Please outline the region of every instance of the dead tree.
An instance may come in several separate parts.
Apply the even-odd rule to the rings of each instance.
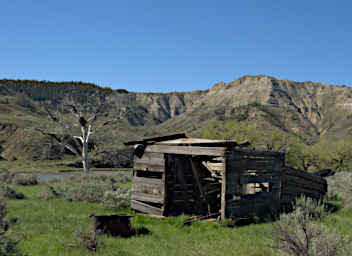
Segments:
[[[38,129],[43,133],[51,137],[57,142],[77,156],[81,157],[84,173],[88,174],[90,170],[88,158],[89,144],[92,135],[98,131],[104,126],[109,125],[123,118],[127,112],[125,108],[118,112],[115,117],[111,119],[107,119],[109,106],[105,98],[97,96],[91,96],[90,100],[83,103],[79,103],[71,98],[64,99],[60,105],[54,110],[47,105],[43,106],[49,118],[56,127],[51,126],[49,129]]]

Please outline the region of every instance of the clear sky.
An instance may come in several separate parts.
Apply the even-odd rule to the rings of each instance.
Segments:
[[[102,0],[98,1],[82,0],[1,0],[0,9],[0,78],[48,80],[57,81],[84,81],[114,88],[124,88],[130,91],[154,92],[185,91],[210,88],[214,83],[221,81],[229,82],[243,75],[270,75],[278,78],[299,81],[309,80],[323,83],[352,85],[352,1],[344,0],[241,0],[211,0],[179,0],[175,1],[161,0]]]

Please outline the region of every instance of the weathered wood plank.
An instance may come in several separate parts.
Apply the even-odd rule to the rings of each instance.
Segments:
[[[221,219],[224,220],[225,220],[226,214],[226,201],[227,185],[226,183],[227,177],[226,177],[229,170],[228,169],[228,161],[231,161],[231,158],[228,158],[226,157],[224,164],[224,174],[223,172],[221,183],[222,181],[221,194],[221,206],[220,210],[221,214]],[[226,155],[229,156],[228,154]]]
[[[301,194],[301,193],[309,196],[310,195],[317,195],[319,197],[323,196],[323,193],[317,192],[319,191],[311,190],[306,188],[294,186],[287,186],[286,184],[286,188],[287,189],[283,190],[283,193],[297,194]],[[283,186],[285,186],[284,184]]]
[[[146,152],[141,158],[135,157],[134,158],[134,163],[148,164],[153,165],[164,165],[165,163],[164,154],[158,153],[154,153]]]
[[[273,180],[271,178],[265,177],[255,177],[245,176],[241,176],[240,180],[240,184],[258,183],[273,183]]]
[[[221,188],[216,188],[218,189],[210,190],[206,191],[205,194],[206,196],[207,194],[207,196],[211,194],[216,194],[214,193],[218,194],[221,193]]]
[[[324,184],[313,182],[315,181],[306,180],[299,177],[290,176],[286,176],[281,180],[285,183],[287,182],[300,186],[300,185],[310,187],[308,188],[316,189],[320,190],[325,191],[326,187]]]
[[[145,203],[134,200],[132,200],[131,203],[131,208],[134,210],[145,213],[157,215],[162,215],[162,209],[161,209],[157,207],[152,206]]]
[[[218,163],[206,162],[206,164],[205,162],[206,166],[212,170],[216,171],[220,171],[220,172],[224,171],[224,163]]]
[[[163,194],[156,195],[152,194],[143,193],[139,192],[133,192],[130,199],[135,200],[146,202],[158,203],[163,204],[164,202],[164,198]]]
[[[180,133],[178,134],[174,134],[163,136],[154,137],[146,138],[142,140],[136,141],[132,141],[126,142],[123,144],[127,146],[129,145],[142,144],[146,144],[153,143],[157,142],[170,140],[183,138],[187,138],[185,134],[186,133]]]
[[[215,157],[217,158],[213,158],[209,161],[211,162],[216,163],[224,163],[225,162],[225,158],[223,157]]]
[[[319,177],[315,177],[315,175],[310,175],[305,174],[302,170],[302,172],[294,172],[296,173],[290,172],[285,172],[285,177],[297,177],[303,180],[305,180],[317,183],[318,184],[326,184],[326,180],[323,180],[325,179]]]
[[[247,154],[246,158],[254,157],[258,157],[256,156],[263,157],[284,157],[285,154],[280,152],[267,151],[259,150],[241,149],[236,150]]]
[[[226,148],[224,147],[209,147],[189,146],[178,146],[158,145],[151,145],[146,147],[145,152],[156,152],[172,154],[194,155],[203,155],[218,156],[222,156],[225,154]]]
[[[174,200],[173,199],[173,204],[179,204],[189,202],[187,203],[191,202],[193,202],[191,203],[195,202],[195,199],[191,197],[186,197],[188,198],[178,198]]]
[[[163,204],[161,208],[162,210],[162,215],[166,215],[165,214],[167,210],[167,191],[166,174],[165,176],[166,170],[163,175],[162,176],[162,180],[161,178],[162,183],[161,187],[162,195]],[[165,166],[165,159],[164,161],[164,168],[167,168]],[[165,170],[167,169],[163,169]]]
[[[196,183],[198,187],[200,194],[201,198],[204,198],[204,193],[202,185],[200,181],[200,167],[199,165],[200,163],[192,159],[191,158],[191,162],[193,175],[196,181]]]
[[[191,184],[182,184],[184,185],[178,184],[174,184],[174,186],[173,186],[175,191],[184,189],[188,190],[192,190],[193,192],[193,185],[194,187],[193,183]]]
[[[161,185],[163,184],[159,184],[141,183],[133,183],[132,186],[132,193],[136,192],[149,194],[158,195],[163,194],[164,192],[164,186]]]
[[[290,187],[292,187],[298,190],[299,188],[304,189],[312,191],[322,193],[320,194],[324,194],[327,192],[323,189],[325,188],[320,187],[312,186],[308,184],[297,183],[295,182],[285,181],[283,184],[283,190],[289,190]],[[287,187],[289,188],[286,188]]]
[[[186,193],[193,194],[194,190],[193,189],[183,190],[175,190],[177,189],[173,190],[171,193],[174,195],[177,194],[181,194],[182,197],[182,193]]]
[[[310,180],[313,180],[315,182],[325,184],[327,183],[326,180],[316,175],[310,173],[295,169],[287,167],[285,167],[285,175],[295,176]]]
[[[135,183],[146,184],[150,184],[161,185],[162,184],[162,180],[160,179],[153,178],[137,177],[133,177],[132,182]]]
[[[133,169],[135,170],[146,171],[160,172],[164,172],[165,168],[164,165],[154,165],[139,163],[134,163]]]
[[[264,200],[260,201],[252,200],[228,201],[226,207],[226,213],[227,217],[249,217],[254,215],[258,216],[262,216],[266,214],[274,212],[279,210],[280,206],[280,201],[272,197],[269,197]]]

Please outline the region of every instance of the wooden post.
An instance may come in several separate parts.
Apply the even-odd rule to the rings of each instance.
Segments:
[[[225,154],[224,169],[222,177],[222,181],[221,196],[221,220],[224,220],[226,216],[225,212],[226,210],[226,182],[227,168],[228,154]]]
[[[165,159],[166,158],[166,154],[162,155],[164,156],[164,173],[162,173],[162,190],[163,202],[164,202],[161,209],[162,211],[162,216],[165,216],[166,211],[167,197],[167,183],[166,176],[169,168],[167,167],[168,165],[168,159]]]
[[[198,165],[197,164],[196,160],[192,159],[191,158],[192,171],[197,183],[199,191],[200,191],[201,198],[204,200],[204,193],[200,180],[199,173],[200,169]]]

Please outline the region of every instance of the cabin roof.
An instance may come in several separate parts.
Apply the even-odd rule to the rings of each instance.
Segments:
[[[251,144],[248,142],[240,144],[239,145],[236,141],[226,140],[216,140],[197,138],[182,138],[180,139],[168,140],[155,143],[155,144],[160,145],[184,146],[194,146],[215,147],[233,147],[237,146],[242,147],[248,146]]]
[[[242,143],[240,144],[235,141],[229,140],[216,140],[197,138],[189,138],[183,133],[178,134],[174,134],[165,136],[146,138],[142,140],[136,141],[132,141],[124,143],[126,145],[134,145],[138,144],[151,145],[151,144],[158,145],[182,146],[192,146],[215,147],[246,147],[251,144],[248,142]]]

